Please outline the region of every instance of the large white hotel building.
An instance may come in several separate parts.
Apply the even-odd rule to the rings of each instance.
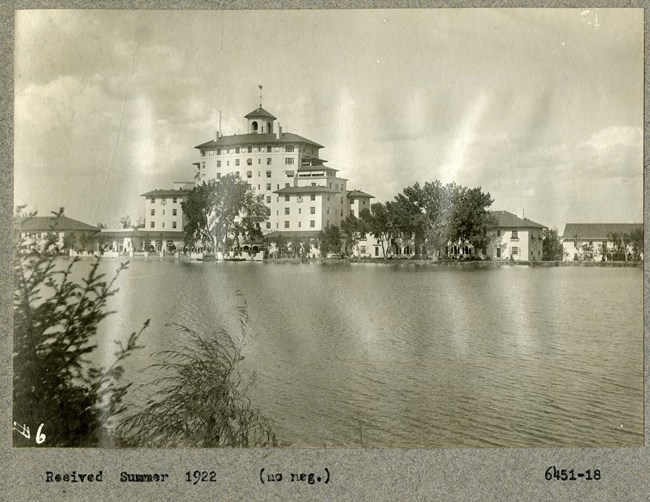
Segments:
[[[369,206],[372,196],[357,190],[347,191],[347,179],[338,176],[337,169],[326,166],[325,161],[319,157],[319,151],[323,146],[311,140],[290,132],[283,132],[281,127],[276,125],[276,117],[261,107],[246,115],[247,134],[222,135],[218,133],[214,139],[197,146],[200,157],[194,164],[198,170],[195,177],[199,182],[232,174],[246,180],[256,194],[261,194],[271,214],[261,230],[271,238],[275,235],[296,235],[306,237],[314,236],[329,225],[339,225],[351,213],[357,215],[360,210]]]

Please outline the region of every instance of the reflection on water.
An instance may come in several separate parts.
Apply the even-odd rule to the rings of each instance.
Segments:
[[[643,444],[643,384],[642,269],[501,267],[491,268],[356,264],[185,263],[153,259],[133,261],[119,281],[120,291],[111,304],[119,313],[108,318],[101,333],[100,352],[106,356],[114,351],[109,338],[124,338],[150,317],[153,322],[140,341],[147,347],[128,361],[127,376],[140,383],[154,376],[140,370],[152,363],[151,353],[180,346],[183,337],[165,323],[176,322],[207,333],[224,324],[237,332],[236,291],[242,291],[248,304],[253,339],[245,349],[244,372],[257,372],[257,386],[249,393],[254,404],[273,422],[282,444],[294,446],[452,447],[459,446],[611,446]],[[115,261],[101,265],[108,271],[118,266]]]

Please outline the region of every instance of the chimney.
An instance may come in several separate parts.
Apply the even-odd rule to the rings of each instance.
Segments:
[[[281,139],[282,133],[282,128],[279,124],[278,122],[278,139]]]
[[[215,131],[215,137],[214,141],[218,141],[219,137],[219,131]]]

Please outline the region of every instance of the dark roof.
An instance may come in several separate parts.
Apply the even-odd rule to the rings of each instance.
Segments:
[[[526,218],[522,219],[512,213],[505,211],[491,211],[491,214],[497,218],[497,228],[546,228],[545,226],[535,222]]]
[[[71,231],[99,231],[98,227],[86,223],[63,216],[35,216],[31,217],[20,218],[15,220],[15,228],[20,230],[29,232],[38,231],[56,231],[60,232]]]
[[[266,239],[273,239],[282,236],[288,239],[295,238],[295,237],[300,238],[310,238],[318,236],[319,231],[315,231],[275,231],[265,235]]]
[[[264,109],[260,106],[260,107],[246,115],[245,118],[249,119],[252,118],[269,118],[274,120],[277,119],[276,117],[269,112]]]
[[[298,186],[298,187],[295,186],[291,187],[285,187],[272,192],[281,195],[286,194],[311,193],[338,193],[337,191],[323,186],[304,186],[306,187]]]
[[[348,197],[364,197],[373,198],[375,197],[371,195],[359,190],[351,190],[353,191],[348,191]]]
[[[253,144],[275,144],[298,143],[305,143],[313,145],[323,149],[323,146],[299,135],[287,132],[282,134],[279,140],[274,133],[253,133],[237,135],[221,136],[216,140],[212,140],[194,147],[203,150],[209,150],[224,147]]]
[[[298,171],[304,172],[311,171],[324,171],[328,170],[333,171],[338,171],[337,169],[330,167],[322,165],[311,166],[307,165],[301,165],[298,169]]]
[[[191,189],[157,189],[150,191],[140,195],[146,197],[180,197],[187,195],[191,192]]]
[[[609,234],[616,233],[628,234],[634,230],[638,229],[643,230],[643,224],[639,223],[576,223],[566,223],[562,238],[565,240],[578,238],[582,240],[608,240]]]

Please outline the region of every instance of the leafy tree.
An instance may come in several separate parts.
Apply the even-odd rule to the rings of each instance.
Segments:
[[[342,235],[346,240],[346,244],[349,245],[349,250],[353,253],[355,248],[356,248],[360,239],[365,239],[366,235],[368,232],[368,226],[366,221],[351,214],[346,219],[341,222],[341,231]]]
[[[106,229],[107,227],[107,225],[101,222],[98,222],[96,225],[97,228],[101,230],[102,229]]]
[[[242,350],[249,338],[247,309],[245,304],[238,308],[240,316],[240,335],[238,339],[232,336],[223,328],[209,336],[202,336],[186,327],[175,324],[181,337],[188,337],[183,349],[162,352],[157,355],[165,360],[152,366],[164,375],[150,383],[152,397],[142,409],[122,422],[118,428],[118,434],[125,445],[151,447],[224,447],[277,446],[277,441],[269,421],[252,408],[246,392],[255,382],[255,374],[244,383],[237,364],[243,359]]]
[[[608,234],[608,238],[612,243],[612,247],[608,254],[608,259],[615,261],[627,261],[630,253],[630,249],[631,238],[629,234],[616,232]]]
[[[331,225],[319,232],[319,236],[321,253],[321,257],[325,258],[328,253],[340,253],[342,243],[340,230],[337,225]]]
[[[392,231],[392,223],[390,218],[389,211],[386,204],[380,203],[375,203],[370,206],[370,209],[364,208],[360,213],[360,218],[364,227],[368,233],[372,234],[375,239],[379,242],[382,248],[382,254],[386,259],[386,245],[390,238]]]
[[[288,242],[286,237],[280,233],[274,240],[275,247],[276,251],[275,252],[276,258],[281,258],[286,254],[288,246]]]
[[[39,252],[34,246],[19,238],[14,245],[13,271],[14,277],[13,310],[14,325],[13,378],[13,415],[15,423],[27,425],[33,433],[43,422],[45,438],[40,444],[44,446],[82,447],[110,445],[113,418],[124,410],[122,402],[129,386],[119,383],[123,372],[122,363],[137,347],[137,339],[142,331],[130,335],[125,345],[118,343],[115,362],[107,369],[95,367],[85,358],[95,350],[98,325],[111,313],[106,309],[108,298],[117,292],[115,284],[118,275],[128,264],[122,264],[110,281],[98,271],[99,261],[93,263],[87,276],[78,284],[72,279],[73,269],[79,260],[72,260],[64,269],[58,265],[54,256]],[[15,446],[36,446],[34,434],[28,438],[14,433]],[[47,238],[53,243],[54,239],[52,235]]]
[[[555,228],[544,228],[543,232],[542,255],[542,261],[561,261],[564,255],[563,246],[558,230]]]
[[[131,219],[129,215],[127,215],[120,218],[120,223],[122,228],[125,229],[131,228]]]
[[[642,228],[636,228],[630,232],[630,244],[632,248],[633,258],[636,262],[637,261],[641,260],[644,252],[644,234]]]
[[[449,240],[453,242],[467,242],[477,250],[485,249],[490,241],[489,229],[496,225],[496,219],[488,210],[493,201],[489,193],[483,193],[480,187],[474,188],[468,188],[454,185],[452,189],[452,207],[448,225],[448,232]]]
[[[264,205],[262,196],[254,194],[249,184],[230,173],[218,180],[211,180],[195,187],[186,200],[181,203],[186,218],[185,235],[185,245],[194,246],[197,241],[202,243],[204,247],[224,252],[233,244],[236,249],[240,249],[240,238],[252,239],[262,239],[261,224],[268,218],[269,212],[268,208]]]

